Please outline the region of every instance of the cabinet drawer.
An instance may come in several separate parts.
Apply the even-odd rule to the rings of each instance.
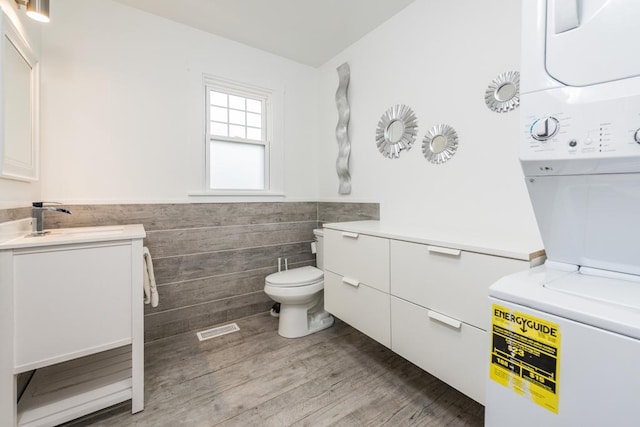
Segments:
[[[390,304],[389,295],[366,285],[354,283],[349,279],[325,270],[325,310],[326,310],[385,346],[390,348]]]
[[[340,275],[350,278],[387,293],[389,292],[389,240],[360,234],[325,229],[324,240],[324,269]]]
[[[33,368],[63,361],[95,352],[106,347],[130,343],[132,335],[132,264],[131,245],[105,245],[104,246],[78,249],[46,249],[30,251],[14,256],[15,310],[15,365],[17,370]]]
[[[485,330],[488,326],[488,288],[502,276],[528,269],[531,265],[525,261],[431,246],[397,241],[391,241],[391,294],[460,320]]]
[[[482,404],[485,402],[485,384],[488,374],[488,364],[486,332],[463,323],[451,319],[395,297],[391,296],[392,350],[423,369]],[[453,327],[447,323],[454,323]]]

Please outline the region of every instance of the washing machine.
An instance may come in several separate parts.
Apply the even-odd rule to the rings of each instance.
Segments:
[[[640,21],[640,0],[522,0],[522,37],[520,161],[547,256],[545,265],[503,278],[490,287],[490,324],[485,422],[487,427],[522,426],[640,426],[640,53],[640,39],[637,28]]]

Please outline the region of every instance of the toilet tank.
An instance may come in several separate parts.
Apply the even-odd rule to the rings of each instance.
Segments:
[[[319,269],[323,269],[324,262],[323,253],[323,243],[324,231],[321,229],[314,229],[313,232],[315,237],[316,247],[316,252],[317,266]]]

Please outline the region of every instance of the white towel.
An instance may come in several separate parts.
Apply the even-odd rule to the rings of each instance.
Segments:
[[[159,295],[157,291],[156,283],[154,273],[153,265],[151,255],[147,247],[144,247],[143,249],[144,267],[143,265],[144,278],[143,282],[144,290],[144,294],[145,296],[144,301],[145,305],[150,303],[152,307],[157,307],[159,303]]]

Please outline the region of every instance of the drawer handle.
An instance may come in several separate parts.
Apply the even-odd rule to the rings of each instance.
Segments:
[[[457,329],[460,329],[462,322],[434,311],[429,310],[427,314],[429,318],[440,322],[450,326]]]
[[[461,252],[461,250],[448,248],[433,246],[428,246],[428,251],[431,252],[448,255],[456,256],[460,256]]]
[[[360,236],[359,235],[358,233],[348,232],[342,232],[342,236],[344,237],[356,239]]]
[[[346,278],[348,277],[343,277],[342,280],[343,283],[347,284],[356,288],[359,286],[360,282],[354,279]]]

